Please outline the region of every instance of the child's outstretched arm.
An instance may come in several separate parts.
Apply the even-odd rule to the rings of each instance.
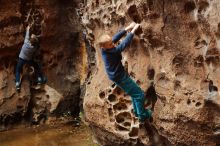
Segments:
[[[24,41],[25,43],[29,42],[30,33],[29,35],[30,31],[30,26],[28,24],[26,31],[25,40]]]
[[[112,38],[112,42],[115,43],[116,43],[125,35],[127,31],[133,28],[136,24],[137,23],[133,22],[131,24],[124,29],[115,34]]]
[[[136,24],[135,26],[129,34],[128,32],[128,34],[122,42],[117,46],[115,47],[117,48],[115,48],[117,52],[122,52],[131,42],[133,38],[135,31],[139,28],[140,24]]]

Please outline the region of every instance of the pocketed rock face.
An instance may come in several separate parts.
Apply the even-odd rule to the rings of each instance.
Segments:
[[[141,143],[145,145],[175,145],[214,146],[220,144],[220,98],[219,94],[220,80],[220,15],[219,17],[220,3],[218,0],[183,0],[179,1],[173,0],[123,0],[119,1],[109,0],[98,0],[94,1],[88,0],[85,7],[81,10],[83,14],[82,18],[82,22],[87,29],[88,37],[96,49],[96,57],[97,67],[93,72],[88,83],[84,101],[84,106],[86,118],[98,142],[103,145],[140,145]],[[108,80],[105,71],[97,41],[100,35],[106,32],[112,35],[124,26],[129,24],[132,20],[141,24],[141,29],[137,35],[133,39],[132,43],[123,54],[123,62],[128,64],[128,72],[141,87],[144,91],[149,88],[152,81],[156,84],[154,87],[158,96],[153,115],[154,119],[153,125],[149,125],[145,130],[139,126],[139,124],[133,113],[130,98]],[[149,93],[148,97],[153,96]]]
[[[80,62],[83,54],[83,46],[81,46],[80,27],[75,10],[78,1],[70,1],[70,0],[63,2],[59,0],[51,0],[47,1],[41,0],[13,0],[5,1],[1,0],[0,3],[0,128],[22,120],[24,117],[31,118],[33,122],[40,122],[48,117],[51,113],[60,114],[70,111],[74,115],[79,113],[79,105],[80,87],[79,72],[82,67]],[[21,92],[17,93],[15,89],[15,81],[14,74],[17,58],[24,40],[25,28],[27,25],[33,23],[33,26],[30,32],[40,36],[40,43],[39,43],[41,52],[37,52],[37,56],[36,60],[42,63],[43,72],[47,78],[47,84],[42,86],[36,85],[36,82],[33,68],[26,66],[23,67]]]

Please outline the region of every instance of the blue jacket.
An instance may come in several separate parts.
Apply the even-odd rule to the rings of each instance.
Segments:
[[[128,33],[124,40],[118,45],[115,47],[111,49],[107,49],[103,48],[102,47],[101,52],[105,67],[107,74],[110,80],[115,81],[116,81],[123,77],[126,73],[122,64],[121,59],[122,61],[122,57],[121,53],[131,42],[133,38],[134,34],[132,33]],[[123,37],[126,33],[126,31],[124,30],[122,30],[115,34],[112,39],[113,43],[115,43],[119,41],[121,37]]]
[[[20,52],[19,57],[20,58],[24,60],[32,60],[33,55],[36,50],[37,49],[33,46],[32,45],[30,42],[29,37],[29,30],[27,30],[26,33],[24,43],[22,47]]]

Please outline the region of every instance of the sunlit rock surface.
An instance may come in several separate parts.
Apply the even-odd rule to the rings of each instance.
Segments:
[[[214,146],[220,144],[220,98],[219,94],[220,80],[220,4],[219,0],[183,0],[179,1],[173,0],[122,0],[118,1],[114,0],[88,0],[86,4],[79,11],[82,16],[81,20],[87,31],[87,36],[91,44],[96,50],[96,66],[88,79],[84,101],[84,107],[86,118],[94,134],[97,141],[102,145],[158,145],[173,145]],[[112,35],[132,21],[141,23],[141,29],[137,35],[133,39],[132,43],[123,54],[123,62],[128,65],[128,71],[131,76],[141,87],[145,92],[153,82],[158,97],[153,113],[154,123],[145,129],[140,127],[132,112],[131,100],[127,95],[109,81],[106,75],[97,41],[100,35],[106,32]],[[149,93],[149,98],[153,95]]]

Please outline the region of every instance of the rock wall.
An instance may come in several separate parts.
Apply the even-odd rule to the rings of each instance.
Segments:
[[[95,49],[96,47],[96,68],[94,69],[87,82],[84,103],[85,116],[98,143],[102,145],[112,145],[116,146],[123,145],[153,145],[162,146],[173,145],[214,146],[220,144],[220,98],[219,94],[220,82],[220,16],[219,12],[220,4],[219,0],[130,0],[95,0],[97,1],[88,0],[85,4],[84,8],[80,8],[82,22],[87,30],[88,38]],[[97,41],[98,37],[104,33],[108,33],[112,35],[132,21],[141,23],[141,30],[134,38],[131,44],[123,54],[123,61],[128,67],[128,72],[140,86],[146,92],[149,88],[155,90],[158,97],[155,106],[148,106],[154,110],[153,116],[154,122],[145,129],[140,126],[132,111],[131,101],[129,97],[109,80],[106,75]],[[153,92],[148,92],[147,98],[152,98]]]
[[[78,18],[75,9],[77,7],[78,1],[46,0],[10,0],[6,1],[0,0],[0,122],[1,128],[10,124],[21,121],[23,119],[27,119],[38,123],[45,120],[47,116],[53,114],[60,115],[66,112],[70,112],[73,116],[79,114],[80,78],[80,73],[82,69],[82,57],[84,48],[81,44],[82,40]],[[40,37],[40,49],[37,53],[35,60],[41,63],[43,71],[47,79],[47,84],[42,86],[36,85],[34,77],[34,72],[33,68],[27,66],[23,67],[21,93],[16,92],[14,74],[15,68],[20,50],[23,43],[26,26],[32,23],[34,24],[30,31]]]

